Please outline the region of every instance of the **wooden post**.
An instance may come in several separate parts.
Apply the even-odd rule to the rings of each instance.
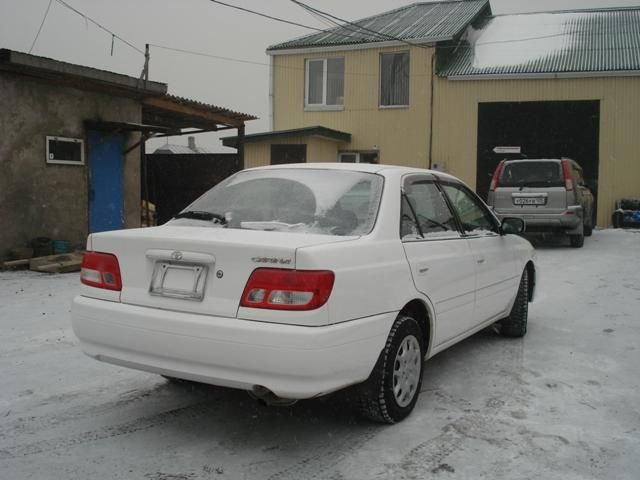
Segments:
[[[142,192],[143,218],[147,227],[151,226],[149,220],[149,197],[148,174],[147,161],[146,148],[146,144],[147,136],[144,132],[142,135],[140,147],[141,160]]]
[[[241,170],[245,168],[244,150],[245,134],[245,128],[244,124],[238,128],[237,151],[239,165]]]

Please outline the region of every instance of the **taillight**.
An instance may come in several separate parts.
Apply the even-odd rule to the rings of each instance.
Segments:
[[[490,191],[494,191],[497,187],[498,183],[500,177],[504,166],[505,160],[502,160],[498,165],[495,171],[491,181],[490,187]]]
[[[565,159],[561,159],[563,174],[565,184],[565,188],[568,192],[573,190],[573,183],[570,170],[569,161]]]
[[[244,307],[281,310],[312,310],[323,306],[329,298],[334,284],[334,273],[330,271],[313,271],[282,269],[260,268],[253,271],[244,290],[240,305]]]
[[[80,278],[82,283],[93,287],[117,291],[122,290],[122,283],[118,260],[116,256],[112,254],[88,251],[84,254],[81,266],[81,274]]]

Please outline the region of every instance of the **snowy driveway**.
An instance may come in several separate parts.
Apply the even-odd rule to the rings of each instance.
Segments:
[[[28,272],[0,272],[0,479],[124,479],[179,480],[202,479],[407,479],[411,478],[474,479],[637,479],[640,443],[640,231],[598,231],[579,250],[557,245],[537,249],[542,272],[537,297],[530,310],[529,333],[523,340],[502,339],[487,329],[425,363],[423,392],[411,417],[395,426],[378,426],[353,417],[343,403],[324,399],[302,402],[291,408],[263,408],[241,392],[205,386],[173,385],[161,378],[96,362],[80,353],[70,328],[69,305],[78,285],[78,275],[47,275]]]

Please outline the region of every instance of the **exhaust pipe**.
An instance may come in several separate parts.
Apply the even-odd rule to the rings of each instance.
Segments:
[[[288,399],[279,397],[266,387],[259,385],[254,385],[251,391],[246,391],[250,396],[259,402],[265,405],[270,406],[286,407],[291,406],[299,401],[296,399]]]

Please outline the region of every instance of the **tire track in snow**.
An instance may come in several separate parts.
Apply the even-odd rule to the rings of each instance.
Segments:
[[[421,478],[426,478],[433,474],[443,463],[446,458],[462,448],[465,441],[470,438],[478,438],[490,441],[484,434],[490,425],[491,419],[506,405],[502,398],[513,396],[513,392],[521,387],[518,371],[523,371],[523,359],[524,345],[522,340],[504,339],[502,349],[496,351],[496,355],[505,359],[504,364],[513,366],[505,370],[504,376],[507,380],[501,389],[496,389],[486,401],[483,410],[470,411],[444,426],[441,434],[417,445],[404,455],[399,463],[386,465],[384,471],[378,474],[378,478],[391,478],[399,480]]]
[[[0,439],[14,438],[18,435],[25,434],[35,434],[51,428],[53,424],[60,426],[69,421],[76,421],[88,418],[94,418],[99,415],[117,411],[127,406],[165,392],[171,392],[172,387],[164,382],[148,388],[142,388],[125,391],[112,400],[97,404],[86,402],[72,405],[59,411],[53,411],[43,415],[36,416],[32,415],[19,417],[4,423],[0,432]],[[34,408],[50,405],[58,405],[63,404],[70,405],[71,401],[81,399],[86,393],[80,391],[46,397],[37,403]],[[106,392],[113,392],[113,386],[101,388],[97,391],[92,391],[92,396],[99,397]],[[205,387],[195,384],[190,394],[197,395],[196,400],[203,397],[200,391]]]
[[[24,457],[51,451],[68,449],[80,445],[146,430],[160,426],[172,420],[180,418],[196,419],[214,411],[217,407],[215,402],[207,401],[139,418],[133,421],[117,425],[105,427],[70,436],[56,438],[29,443],[6,447],[0,450],[0,460]]]

